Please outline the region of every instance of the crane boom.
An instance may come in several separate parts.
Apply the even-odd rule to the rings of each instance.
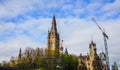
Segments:
[[[97,23],[93,17],[92,19],[97,26],[101,31],[104,39],[105,52],[106,58],[106,66],[107,64],[106,69],[109,70],[110,70],[109,64],[109,60],[108,49],[107,42],[108,36],[105,32]]]
[[[108,35],[107,35],[97,23],[93,17],[92,19],[94,22],[102,32],[104,36],[108,39],[109,39]]]
[[[98,25],[94,18],[91,19],[94,21],[94,22],[102,32],[103,32],[102,28]]]

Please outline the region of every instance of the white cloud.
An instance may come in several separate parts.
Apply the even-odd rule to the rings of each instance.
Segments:
[[[98,14],[105,13],[104,16],[104,17],[111,16],[117,13],[114,13],[120,11],[119,8],[120,8],[119,5],[119,0],[117,0],[113,3],[102,4],[104,3],[101,1],[92,1],[84,6],[85,7],[81,6],[84,4],[84,1],[79,1],[79,0],[72,3],[72,4],[68,2],[70,1],[60,1],[58,2],[55,0],[50,1],[50,4],[49,1],[32,0],[31,1],[27,0],[20,0],[18,1],[14,0],[8,1],[10,0],[6,0],[2,2],[4,3],[2,4],[0,4],[0,10],[1,8],[0,15],[1,15],[0,18],[4,18],[8,17],[6,18],[13,17],[17,17],[18,15],[26,15],[30,16],[30,12],[37,11],[42,15],[42,14],[51,15],[55,14],[56,13],[60,14],[61,16],[65,15],[63,16],[73,16],[74,14],[74,18],[76,16],[78,17],[82,15],[84,14],[82,13],[85,13],[86,11],[86,14],[83,15],[92,16],[97,16]],[[23,16],[25,17],[27,16]]]
[[[117,0],[113,3],[109,3],[105,5],[99,4],[98,2],[92,3],[89,4],[83,7],[79,6],[77,2],[76,4],[78,5],[66,4],[65,5],[64,1],[60,1],[59,3],[53,0],[52,3],[50,3],[46,1],[34,0],[30,1],[26,0],[20,0],[18,1],[14,0],[8,1],[10,0],[6,0],[3,4],[0,4],[0,18],[4,18],[15,17],[22,14],[23,15],[29,12],[39,10],[41,14],[46,13],[47,13],[51,15],[51,13],[47,11],[49,11],[49,9],[59,8],[61,10],[66,12],[64,12],[60,13],[63,15],[67,15],[68,18],[58,18],[57,23],[58,21],[58,27],[61,29],[57,29],[60,31],[61,37],[64,41],[64,47],[67,47],[69,52],[69,53],[73,53],[79,55],[80,53],[84,53],[84,54],[88,53],[89,45],[91,39],[91,35],[93,36],[93,40],[96,42],[98,50],[99,51],[103,50],[104,48],[102,35],[100,31],[93,22],[88,20],[77,18],[71,17],[71,14],[74,14],[80,16],[83,12],[87,12],[86,14],[92,15],[96,14],[96,11],[93,10],[98,10],[98,8],[101,8],[100,12],[107,12],[103,17],[102,15],[103,18],[114,15],[115,13],[120,11],[119,8],[119,0]],[[25,21],[19,23],[9,22],[5,22],[1,20],[0,27],[0,35],[4,35],[2,34],[8,35],[9,38],[3,41],[0,41],[0,49],[5,49],[1,51],[0,52],[0,57],[2,57],[1,60],[10,58],[12,56],[17,56],[19,48],[22,47],[23,49],[28,46],[35,47],[46,47],[46,36],[48,35],[43,35],[44,31],[46,34],[49,27],[50,29],[51,19],[52,18],[42,18],[42,17],[35,19],[34,17],[26,16],[22,16],[27,18],[27,20],[23,20]],[[118,39],[120,35],[120,32],[118,31],[120,27],[120,22],[119,18],[115,20],[109,20],[98,22],[99,23],[104,27],[105,27],[106,31],[110,38],[108,41],[109,51],[111,59],[111,61],[114,61],[115,59],[119,60],[120,58],[119,54],[120,52],[119,50],[120,40]],[[42,39],[44,43],[40,43]],[[10,34],[12,34],[12,36],[9,36]],[[28,35],[26,34],[24,33],[28,33]],[[91,16],[87,17],[88,18]]]
[[[101,9],[101,12],[104,12],[104,17],[110,17],[116,15],[118,16],[118,14],[120,11],[120,3],[119,5],[120,0],[116,0],[112,3],[108,3],[104,5]]]
[[[26,0],[18,0],[20,1],[16,0],[14,0],[8,1],[10,0],[7,0],[3,1],[3,4],[0,4],[0,10],[1,8],[0,15],[1,15],[0,18],[2,18],[6,17],[4,18],[8,17],[6,18],[11,17],[15,17],[19,15],[23,15],[28,13],[32,11],[38,10],[39,9],[43,9],[43,7],[44,3],[42,1],[38,0],[30,0],[32,1]],[[24,2],[24,3],[23,4],[23,2]]]
[[[120,6],[119,1],[120,3],[120,0],[116,0],[112,3],[107,3],[105,6],[104,5],[102,10],[105,11],[110,11],[114,9],[114,10],[119,10]],[[118,11],[116,11],[116,12],[117,12]]]
[[[2,33],[8,31],[14,30],[15,26],[16,25],[11,23],[5,24],[6,23],[1,23],[0,26],[0,33]]]
[[[45,32],[47,32],[48,28],[50,25],[49,21],[51,21],[51,19],[47,18],[49,19],[45,18],[47,19],[38,19],[38,20],[31,18],[33,19],[30,19],[22,23],[17,24],[13,23],[8,23],[4,22],[1,24],[0,25],[1,29],[0,27],[0,36],[1,34],[3,38],[2,38],[4,41],[1,40],[0,43],[0,48],[5,50],[1,50],[0,53],[1,55],[0,56],[4,58],[0,58],[1,60],[2,61],[5,57],[5,59],[9,57],[10,58],[12,56],[17,56],[19,48],[21,47],[23,50],[27,47],[34,47],[32,48],[40,47],[44,48],[46,47],[45,42],[46,44],[46,41],[44,41],[44,43],[41,43],[42,40],[44,40],[48,39],[45,37],[48,35],[44,35],[43,37],[42,33]],[[35,40],[39,40],[40,41],[35,41]],[[29,34],[25,34],[28,32]],[[27,32],[25,32],[26,30]]]
[[[4,31],[8,31],[9,34],[12,31],[12,32],[16,32],[16,36],[14,36],[11,38],[3,42],[0,42],[0,48],[5,50],[0,51],[1,57],[5,57],[6,58],[13,56],[17,56],[19,48],[22,47],[23,49],[28,46],[35,47],[46,47],[46,43],[45,43],[47,39],[46,36],[48,35],[41,35],[41,33],[46,32],[47,32],[48,28],[50,28],[51,20],[53,19],[47,18],[48,19],[41,18],[37,19],[31,18],[30,19],[26,21],[23,23],[14,25],[14,23],[10,23],[6,24],[5,25],[1,24],[2,26],[0,34],[4,33]],[[101,51],[101,49],[104,49],[103,40],[102,35],[100,31],[95,24],[91,21],[86,21],[85,19],[73,18],[59,18],[57,19],[59,30],[58,28],[59,33],[60,31],[61,37],[64,41],[64,47],[67,47],[69,52],[69,53],[73,53],[79,55],[80,53],[84,53],[85,54],[89,52],[88,50],[89,48],[89,44],[91,40],[91,34],[93,37],[93,39],[97,45],[98,51]],[[106,31],[110,38],[108,42],[110,57],[111,57],[111,61],[114,61],[114,59],[119,59],[119,44],[120,40],[118,39],[120,34],[118,30],[120,27],[120,22],[119,20],[113,21],[115,20],[108,20],[110,21],[99,22],[104,28],[105,26]],[[30,33],[29,32],[28,37],[26,34],[22,33],[24,30],[28,30]],[[33,36],[37,37],[37,39],[35,39],[40,41],[36,41],[31,38]],[[44,43],[41,43],[41,37],[43,41],[44,39]],[[111,56],[114,55],[115,55],[115,57]],[[1,54],[6,53],[3,55]],[[105,23],[107,24],[102,24]],[[2,59],[4,58],[0,58]],[[9,31],[10,29],[10,32]],[[19,31],[21,32],[18,32]],[[30,35],[32,36],[29,36]],[[46,38],[43,38],[44,37]]]

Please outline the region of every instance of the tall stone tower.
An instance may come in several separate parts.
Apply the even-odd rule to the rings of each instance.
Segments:
[[[48,31],[47,44],[46,52],[47,56],[52,58],[58,56],[59,56],[59,52],[60,42],[59,33],[57,31],[56,21],[55,16],[53,16],[52,21],[52,25],[50,31]]]
[[[89,45],[89,49],[90,53],[89,58],[89,68],[90,66],[89,70],[102,70],[102,64],[100,59],[97,53],[96,45],[92,40],[91,43]]]

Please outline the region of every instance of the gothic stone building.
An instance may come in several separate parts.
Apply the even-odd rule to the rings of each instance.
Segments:
[[[90,53],[84,56],[81,54],[78,59],[79,63],[78,68],[78,70],[103,70],[102,67],[102,63],[100,58],[97,53],[96,45],[92,40],[91,43],[89,45],[89,51]],[[45,49],[45,53],[46,57],[51,58],[58,57],[60,53],[59,48],[60,50],[60,39],[58,31],[57,33],[57,28],[55,16],[53,16],[52,20],[52,24],[51,28],[48,32],[47,43],[47,48]],[[11,65],[9,66],[16,66],[14,65],[18,63],[21,62],[21,59],[23,61],[21,50],[22,49],[20,49],[18,57],[15,59],[11,59],[10,62]],[[30,59],[29,61],[29,57],[28,55],[26,59],[24,59],[24,61],[28,61],[29,63]],[[39,49],[38,52],[36,53],[39,53]],[[29,53],[28,54],[29,56]]]

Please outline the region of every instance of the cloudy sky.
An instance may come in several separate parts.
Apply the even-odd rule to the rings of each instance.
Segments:
[[[74,54],[79,55],[80,53],[87,54],[89,51],[89,44],[91,40],[91,36],[92,37],[97,46],[98,53],[103,51],[104,53],[104,43],[103,38],[101,32],[97,27],[93,21],[92,22],[91,17],[94,17],[99,25],[103,28],[104,28],[109,37],[108,44],[109,50],[110,62],[112,65],[115,60],[119,66],[120,68],[120,54],[119,56],[120,50],[119,52],[120,46],[120,38],[119,40],[120,33],[119,28],[120,30],[120,0],[58,0],[9,0],[0,0],[0,62],[4,60],[9,60],[11,56],[17,57],[18,53],[20,47],[23,51],[26,47],[30,47],[34,48],[38,47],[42,48],[46,48],[47,39],[47,35],[48,29],[50,29],[52,18],[54,14],[56,17],[58,32],[59,30],[61,41],[63,38],[64,42],[64,46],[66,49],[67,47],[70,54]]]

